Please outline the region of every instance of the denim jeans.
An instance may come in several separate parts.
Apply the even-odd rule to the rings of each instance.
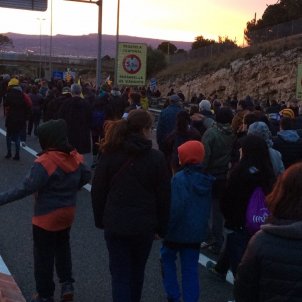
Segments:
[[[15,144],[15,148],[16,154],[19,154],[20,150],[20,134],[18,133],[11,134],[7,133],[6,138],[7,149],[7,153],[10,154],[12,153],[11,146],[11,145],[14,140]]]
[[[182,286],[183,298],[184,302],[198,302],[199,296],[199,276],[198,267],[199,253],[199,249],[181,248],[173,249],[163,246],[161,249],[161,259],[163,278],[163,282],[166,293],[169,300],[177,302],[180,301],[181,294],[180,291],[177,278],[177,273],[176,264],[177,254],[179,254],[181,264]]]
[[[144,277],[145,266],[151,249],[154,238],[154,233],[134,236],[121,236],[105,230],[104,234],[109,254],[109,265],[112,281],[112,302],[139,302],[141,299]]]
[[[60,231],[47,231],[34,225],[33,226],[34,258],[34,270],[37,294],[38,292],[41,297],[49,297],[54,295],[55,285],[53,281],[54,264],[60,283],[69,282],[74,282],[72,275],[72,268],[70,244],[69,240],[70,236],[70,228]]]

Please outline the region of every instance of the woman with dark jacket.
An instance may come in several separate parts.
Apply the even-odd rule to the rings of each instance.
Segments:
[[[190,125],[191,122],[189,113],[183,110],[178,113],[176,117],[176,126],[174,130],[170,133],[164,141],[163,151],[166,157],[166,159],[173,175],[181,169],[179,162],[177,150],[178,147],[187,141],[194,140],[201,141],[201,136],[198,130]]]
[[[164,237],[168,219],[170,195],[170,184],[164,156],[161,152],[152,148],[151,134],[152,120],[150,113],[144,110],[137,109],[131,111],[126,119],[108,122],[105,128],[105,136],[101,143],[101,150],[102,154],[98,163],[92,185],[92,203],[96,227],[103,229],[109,254],[109,263],[112,280],[112,288],[113,302],[140,302],[143,284],[145,265],[155,237]]]
[[[241,158],[239,162],[230,173],[227,183],[225,192],[222,197],[220,207],[225,220],[224,224],[226,236],[225,249],[221,254],[216,265],[211,262],[206,263],[209,270],[224,279],[229,267],[230,267],[234,276],[236,275],[237,268],[248,242],[250,236],[246,229],[246,213],[249,200],[252,194],[257,187],[261,187],[265,194],[269,193],[274,180],[274,175],[271,163],[269,157],[269,152],[266,142],[261,138],[249,135],[242,139],[241,146]]]
[[[277,302],[300,302],[302,298],[302,262],[301,258],[302,242],[302,163],[296,163],[288,168],[279,178],[272,192],[267,198],[267,205],[272,214],[269,223],[261,226],[261,230],[254,235],[250,241],[238,269],[234,290],[236,302],[268,302],[272,301]]]

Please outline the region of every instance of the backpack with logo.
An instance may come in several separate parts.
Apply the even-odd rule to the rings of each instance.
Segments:
[[[260,228],[261,225],[265,223],[266,219],[270,214],[270,213],[265,203],[265,195],[261,187],[256,187],[251,196],[248,202],[248,205],[246,211],[246,228],[249,234],[252,235],[257,232]]]

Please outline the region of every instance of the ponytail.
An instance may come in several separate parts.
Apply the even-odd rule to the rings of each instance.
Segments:
[[[122,145],[127,135],[128,131],[128,125],[127,120],[121,119],[122,120],[110,121],[106,122],[104,127],[104,131],[105,135],[101,142],[100,146],[101,152],[105,153],[117,151]]]

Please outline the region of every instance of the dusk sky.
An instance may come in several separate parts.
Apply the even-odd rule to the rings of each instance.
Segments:
[[[125,35],[145,37],[179,41],[193,41],[196,36],[202,35],[206,38],[217,39],[219,35],[224,36],[237,40],[238,44],[242,44],[243,38],[243,31],[247,22],[253,18],[257,12],[257,19],[261,17],[267,5],[276,3],[276,0],[186,0],[120,0],[120,34]],[[59,34],[82,35],[97,32],[98,9],[96,4],[74,2],[62,0],[53,0],[53,35]],[[41,21],[41,33],[50,35],[50,6],[51,0],[49,0],[47,12],[36,12],[21,10],[0,8],[0,33],[10,32],[40,35],[40,22],[38,18],[46,20]],[[103,34],[116,34],[117,0],[103,0]]]

